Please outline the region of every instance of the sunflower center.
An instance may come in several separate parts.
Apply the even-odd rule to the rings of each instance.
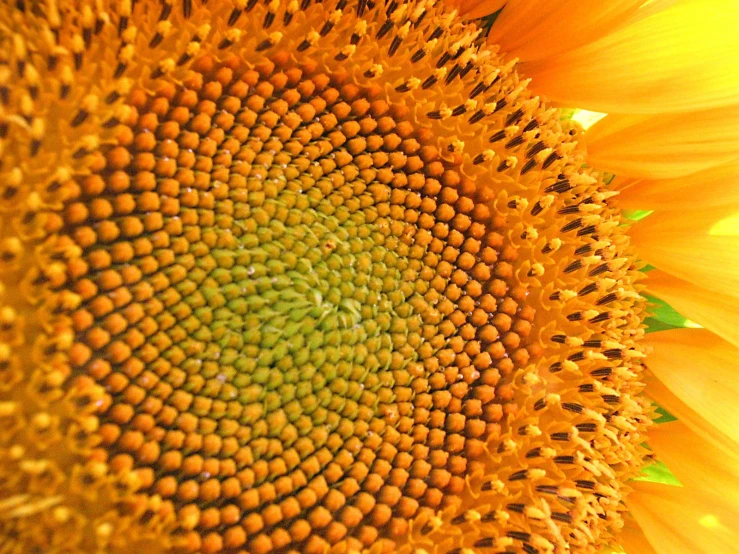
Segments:
[[[452,158],[442,158],[430,135],[404,118],[406,110],[373,97],[373,91],[333,82],[329,75],[307,68],[248,70],[202,62],[202,71],[181,87],[165,87],[152,96],[136,90],[130,97],[131,114],[119,146],[105,150],[106,164],[84,182],[84,195],[68,206],[64,218],[88,268],[72,285],[86,305],[74,314],[78,338],[72,356],[117,398],[101,419],[105,446],[115,452],[111,465],[136,469],[149,490],[175,502],[186,515],[203,503],[218,501],[218,508],[208,508],[198,524],[228,548],[241,546],[249,535],[254,549],[304,541],[307,551],[317,551],[355,534],[366,547],[378,538],[378,528],[394,537],[408,533],[407,521],[421,510],[443,507],[463,490],[465,473],[482,465],[483,444],[498,432],[506,396],[495,389],[502,377],[531,358],[525,346],[535,312],[524,304],[526,289],[509,285],[516,253],[492,227],[488,197],[460,175]],[[228,520],[234,508],[244,515],[242,523]]]

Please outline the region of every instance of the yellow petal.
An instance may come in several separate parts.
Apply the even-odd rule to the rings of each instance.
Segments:
[[[647,278],[646,282],[649,292],[666,301],[680,313],[689,319],[698,323],[736,346],[739,346],[739,300],[735,297],[698,287],[660,270],[654,270],[647,273]]]
[[[678,487],[646,482],[633,482],[634,491],[627,497],[626,504],[654,549],[659,554],[728,554],[736,551],[739,537],[736,527],[738,508],[727,496],[689,487]]]
[[[687,176],[672,179],[650,180],[640,180],[623,187],[616,199],[619,206],[628,209],[692,210],[731,205],[739,206],[739,162],[735,161],[718,166]]]
[[[647,334],[645,344],[654,348],[647,360],[649,369],[667,388],[688,406],[721,431],[739,444],[739,414],[735,404],[739,396],[739,350],[706,329],[677,329]]]
[[[620,176],[647,179],[663,179],[680,177],[739,159],[739,104],[690,114],[630,115],[609,115],[600,120],[585,132],[590,164],[597,168],[615,173]]]
[[[549,59],[557,54],[573,49],[594,40],[623,22],[633,15],[644,0],[610,0],[606,2],[584,2],[580,0],[561,0],[557,2],[545,2],[533,0],[509,0],[493,25],[488,38],[489,43],[500,45],[502,52],[526,62],[543,58]]]
[[[676,396],[660,381],[653,376],[647,374],[645,378],[647,395],[689,428],[692,432],[701,437],[726,456],[736,457],[736,443],[728,436],[722,432],[710,422],[702,417]]]
[[[626,554],[655,554],[654,550],[649,542],[643,532],[634,521],[627,521],[618,536],[619,541]]]
[[[506,0],[447,0],[444,4],[457,8],[460,15],[463,15],[471,19],[477,19],[498,11],[506,2]]]
[[[557,102],[601,112],[616,113],[650,113],[681,112],[725,106],[739,102],[739,68],[735,60],[739,54],[739,3],[733,0],[713,0],[708,4],[703,0],[682,0],[669,7],[621,27],[600,39],[550,60],[546,59],[524,66],[523,72],[534,79],[531,88]],[[560,29],[558,20],[542,38],[556,45],[560,35],[570,31]],[[613,2],[592,2],[595,6],[615,4]],[[570,18],[579,19],[576,11]],[[624,2],[615,2],[620,7]]]
[[[690,488],[705,490],[712,493],[725,495],[728,500],[739,509],[739,460],[737,456],[726,455],[723,450],[717,448],[690,429],[685,423],[676,421],[652,426],[648,434],[648,443],[657,455],[658,459],[666,464],[682,484]]]
[[[634,224],[629,232],[637,253],[641,259],[677,277],[709,290],[733,296],[739,296],[739,236],[718,235],[711,230],[724,214],[715,210],[691,212],[689,216],[680,211],[657,212]]]

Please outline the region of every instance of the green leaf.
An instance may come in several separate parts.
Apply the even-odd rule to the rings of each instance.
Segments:
[[[663,330],[679,328],[696,328],[700,327],[699,325],[680,314],[666,302],[656,297],[649,295],[645,295],[650,304],[648,309],[653,315],[645,319],[645,323],[647,326],[647,332],[653,332]]]
[[[636,481],[642,481],[658,483],[675,486],[683,486],[680,482],[663,462],[657,461],[642,469],[642,475],[633,479]]]
[[[655,403],[654,405],[657,413],[659,416],[652,421],[656,424],[661,424],[666,423],[677,420],[677,418],[671,414],[666,410],[662,407]]]
[[[654,210],[625,210],[622,212],[624,216],[632,221],[639,221],[645,218],[651,214]]]

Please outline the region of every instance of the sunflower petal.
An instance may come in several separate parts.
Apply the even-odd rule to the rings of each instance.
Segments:
[[[627,521],[620,533],[618,538],[621,545],[626,554],[656,554],[643,532],[634,521]]]
[[[488,39],[489,43],[499,45],[502,51],[523,61],[528,61],[551,57],[583,45],[594,40],[623,22],[633,15],[644,0],[614,0],[607,2],[583,2],[579,0],[563,0],[555,3],[526,0],[509,0],[492,28]]]
[[[630,231],[631,238],[638,255],[643,260],[679,278],[708,289],[732,296],[739,296],[739,236],[717,235],[712,228],[720,219],[722,215],[714,210],[709,211],[692,212],[688,219],[683,211],[656,212],[633,225]]]
[[[648,271],[646,282],[650,291],[670,304],[683,315],[715,333],[736,346],[739,346],[739,299],[713,291],[698,287],[660,270]]]
[[[706,110],[686,116],[682,114],[636,115],[609,115],[600,120],[585,132],[590,165],[622,176],[646,179],[662,179],[682,177],[718,165],[739,159],[739,104],[729,107]]]
[[[739,73],[735,60],[739,52],[739,4],[732,0],[714,0],[707,6],[704,0],[682,0],[669,7],[621,27],[600,39],[550,60],[546,59],[525,66],[524,73],[533,78],[532,88],[557,102],[602,112],[617,113],[662,113],[714,108],[737,103],[739,96]],[[558,41],[563,29],[558,28],[543,35],[551,45],[553,32]],[[602,3],[610,6],[612,2],[592,2],[599,7]]]
[[[739,205],[739,162],[733,161],[690,175],[672,179],[652,180],[641,180],[630,183],[625,183],[616,200],[621,208],[632,209],[692,210],[734,205]]]
[[[657,454],[658,458],[667,465],[686,486],[725,495],[730,502],[739,508],[739,456],[729,456],[694,432],[686,425],[679,420],[661,425],[652,426],[648,434],[648,443]]]
[[[645,339],[645,344],[654,348],[648,359],[648,366],[652,373],[682,401],[725,434],[739,444],[739,415],[735,408],[735,402],[739,395],[739,350],[706,329],[678,329],[649,334]]]
[[[484,17],[497,11],[506,4],[506,0],[448,0],[444,3],[458,9],[460,15],[464,15],[471,19],[475,19]]]
[[[653,400],[684,424],[690,428],[692,432],[700,436],[705,440],[727,456],[736,456],[736,443],[710,422],[702,417],[671,392],[662,382],[652,376],[648,375],[646,379],[647,385],[646,393]]]
[[[736,529],[736,507],[733,503],[733,497],[691,487],[677,487],[645,482],[632,482],[634,490],[627,498],[628,507],[657,554],[693,554],[701,552],[726,553],[733,552],[739,538],[739,533]]]

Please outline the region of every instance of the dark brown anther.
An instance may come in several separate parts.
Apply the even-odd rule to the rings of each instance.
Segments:
[[[491,537],[484,537],[486,538],[479,539],[475,542],[473,546],[477,548],[486,548],[493,547],[495,544],[495,538]]]
[[[74,54],[74,62],[76,70],[77,70],[81,69],[83,61],[83,54],[82,52],[78,52]]]
[[[478,110],[470,117],[469,122],[471,124],[477,123],[479,121],[483,118],[485,114],[482,110]]]
[[[583,228],[578,231],[577,236],[584,236],[592,233],[596,231],[596,227],[594,225],[590,225]]]
[[[518,122],[523,116],[525,112],[521,109],[520,109],[508,116],[507,120],[506,118],[505,126],[508,126]]]
[[[589,320],[589,323],[598,323],[606,321],[610,319],[610,312],[603,312]]]
[[[596,431],[597,427],[595,423],[580,423],[582,424],[577,424],[575,427],[577,428],[579,432],[587,433],[591,433]]]
[[[587,480],[576,480],[575,483],[577,488],[579,488],[589,490],[594,490],[595,488],[595,482]]]
[[[579,204],[571,204],[573,205],[566,206],[558,210],[558,214],[561,215],[566,215],[570,214],[579,213],[580,209],[579,208]]]
[[[506,142],[505,148],[508,149],[514,148],[518,146],[524,142],[523,136],[519,135],[510,140],[507,144]]]
[[[596,276],[603,273],[607,272],[609,269],[607,262],[599,265],[589,272],[588,276]]]
[[[573,456],[555,456],[554,461],[555,464],[574,464],[575,462],[575,457]]]
[[[503,160],[496,169],[497,169],[498,173],[506,170],[510,168],[511,166],[508,160]]]
[[[427,78],[422,84],[422,89],[427,89],[434,85],[437,81],[436,77],[432,75]]]
[[[571,523],[572,521],[572,517],[570,514],[562,512],[552,512],[551,517],[553,520],[560,521],[566,523]]]
[[[161,43],[163,39],[163,35],[162,34],[157,32],[152,38],[150,42],[149,43],[149,47],[153,48],[157,46]]]
[[[40,148],[41,144],[41,140],[37,139],[33,139],[31,142],[29,149],[29,152],[32,157],[36,155],[38,152]]]
[[[255,51],[260,52],[266,50],[272,46],[273,45],[271,41],[268,39],[263,40],[260,44],[256,46]]]
[[[525,504],[521,503],[510,503],[506,505],[506,509],[512,512],[522,514],[525,508]]]
[[[459,105],[452,110],[452,116],[458,116],[463,114],[466,113],[466,107],[463,105]]]
[[[541,166],[545,169],[549,167],[549,166],[557,160],[561,158],[556,152],[552,152],[545,160]]]
[[[462,70],[461,66],[457,65],[456,64],[448,74],[445,81],[445,84],[450,84],[458,74],[460,74]]]
[[[304,51],[310,47],[310,42],[306,40],[304,40],[298,45],[297,50],[300,52]]]
[[[574,312],[576,313],[569,314],[566,318],[570,321],[579,321],[583,319],[582,317],[582,313],[580,312]]]
[[[238,20],[242,12],[242,10],[237,8],[234,8],[231,12],[229,16],[228,23],[229,26],[233,26]]]
[[[569,433],[565,432],[558,432],[550,435],[551,439],[555,441],[562,442],[567,442],[571,439]]]
[[[192,56],[186,53],[183,53],[178,60],[177,63],[178,67],[183,65],[192,59]],[[154,73],[156,73],[156,77],[152,73],[152,77],[155,78],[159,77],[164,74],[163,73],[162,71],[158,69]]]
[[[263,23],[263,28],[269,28],[272,24],[273,23],[275,18],[275,14],[269,10],[265,16]]]
[[[183,14],[185,18],[189,18],[191,16],[192,12],[192,0],[182,0],[183,12]]]
[[[172,7],[172,3],[168,1],[164,1],[162,8],[162,11],[160,12],[159,21],[165,20],[168,19],[171,13]]]
[[[576,260],[572,262],[563,270],[565,274],[574,272],[582,268],[583,266],[582,261],[580,260]]]
[[[616,293],[609,293],[596,301],[596,305],[600,306],[601,305],[607,304],[614,301],[618,299],[618,297]]]
[[[562,405],[563,409],[576,413],[582,413],[583,409],[582,405],[576,403],[564,402]]]
[[[393,56],[397,51],[402,42],[402,40],[400,37],[396,36],[397,37],[394,37],[388,50],[388,54],[389,56]]]
[[[485,91],[487,87],[486,86],[483,82],[478,82],[475,86],[470,93],[470,98],[473,99],[480,94]]]
[[[83,123],[87,118],[89,114],[90,113],[83,109],[80,109],[78,113],[76,115],[71,122],[71,127],[76,127]]]
[[[446,64],[452,57],[452,55],[447,52],[446,52],[440,57],[441,58],[437,61],[436,68],[440,68]]]
[[[501,140],[506,137],[506,134],[504,130],[501,130],[492,135],[489,139],[489,142],[492,143],[497,142]]]
[[[119,21],[118,30],[119,37],[124,31],[125,31],[128,25],[129,18],[125,16],[122,16]]]
[[[526,156],[527,158],[531,158],[546,148],[545,144],[544,143],[540,141],[533,146],[527,151]]]
[[[330,21],[326,21],[319,32],[319,33],[322,37],[327,35],[333,28],[334,27],[334,23]]]
[[[514,539],[526,542],[530,540],[531,536],[529,533],[517,531],[508,531],[507,536]]]
[[[526,133],[536,128],[539,124],[537,120],[533,119],[527,123],[522,132]]]
[[[577,218],[563,226],[560,230],[562,232],[568,232],[577,229],[582,226],[582,220],[581,218]]]
[[[393,23],[391,20],[387,20],[380,28],[376,34],[376,39],[380,39],[386,35],[392,28],[393,27]]]
[[[596,291],[597,289],[597,284],[595,283],[590,283],[581,289],[578,294],[580,296],[584,296],[591,293]]]
[[[123,75],[125,71],[127,66],[125,63],[121,63],[119,62],[114,72],[114,78],[118,78]]]
[[[523,175],[527,173],[533,169],[537,166],[536,160],[532,159],[527,161],[524,165],[521,170],[521,175]]]
[[[550,494],[554,495],[558,494],[558,490],[559,490],[557,486],[549,485],[537,485],[536,490],[544,494]]]
[[[516,481],[523,480],[527,478],[527,470],[523,469],[525,470],[519,470],[513,473],[508,477],[508,481]]]
[[[562,193],[567,191],[573,188],[568,180],[560,180],[546,188],[544,192],[550,193],[548,192]]]

